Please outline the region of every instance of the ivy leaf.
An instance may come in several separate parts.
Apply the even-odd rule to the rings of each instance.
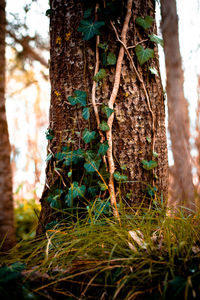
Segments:
[[[50,152],[47,156],[46,161],[50,161],[53,156]]]
[[[86,128],[83,132],[83,139],[85,143],[89,143],[91,140],[95,139],[96,132],[94,131],[91,132],[87,129]]]
[[[151,27],[151,26],[155,20],[150,16],[146,16],[145,18],[140,17],[136,18],[136,24],[137,24],[142,27],[145,29],[143,30],[145,30]]]
[[[109,118],[114,111],[114,110],[110,108],[107,106],[103,106],[102,108],[102,112],[106,114],[107,118]]]
[[[94,22],[91,20],[82,20],[81,19],[80,24],[78,28],[78,31],[82,33],[84,41],[85,40],[89,40],[96,35],[100,35],[100,33],[99,28],[106,24],[102,21],[98,21]]]
[[[148,48],[144,49],[141,45],[137,45],[135,49],[136,55],[138,60],[140,64],[141,65],[142,65],[149,60],[149,59],[154,57],[154,53],[153,49]]]
[[[156,152],[154,152],[152,153],[155,158],[159,157],[158,156],[158,153]]]
[[[65,197],[65,201],[68,206],[68,207],[72,207],[73,202],[73,198],[74,199],[78,197],[83,197],[86,191],[86,189],[85,185],[78,186],[78,181],[77,183],[76,181],[72,183],[70,188],[69,189],[68,193]]]
[[[47,141],[48,140],[52,140],[54,138],[54,134],[52,129],[48,129],[45,133]]]
[[[151,143],[151,138],[147,136],[146,139],[149,144]]]
[[[99,42],[98,47],[102,49],[106,52],[108,49],[108,45],[105,41],[104,43],[100,43]]]
[[[157,162],[152,160],[148,161],[146,160],[142,160],[143,167],[144,169],[149,171],[150,170],[156,167],[157,167],[158,163]]]
[[[74,93],[75,96],[71,97],[73,96],[69,96],[68,99],[68,100],[73,106],[79,104],[83,107],[87,106],[86,105],[87,93],[84,91],[78,90],[77,89]]]
[[[87,161],[84,165],[85,170],[86,168],[86,171],[90,173],[91,172],[96,172],[99,168],[101,161],[101,159],[97,160],[92,160],[88,162]]]
[[[90,8],[85,11],[84,12],[83,18],[86,19],[91,16],[92,10],[92,8]]]
[[[104,182],[98,181],[98,185],[100,186],[101,191],[106,191],[107,190],[107,186],[103,183]]]
[[[57,195],[55,196],[51,197],[53,196],[48,197],[47,201],[50,205],[51,208],[54,208],[59,209],[60,208],[60,204],[58,198],[59,197],[61,197]]]
[[[105,69],[100,69],[98,73],[93,77],[93,80],[96,82],[98,82],[105,78],[107,74]]]
[[[45,15],[48,16],[50,16],[52,12],[52,9],[48,9],[48,11],[47,9]]]
[[[59,152],[55,154],[56,159],[60,161],[62,160],[66,157],[66,153],[62,152]]]
[[[46,224],[45,229],[46,231],[51,229],[56,226],[59,222],[54,220],[54,221],[47,223],[47,226]]]
[[[99,126],[102,131],[109,131],[110,129],[106,121],[102,121],[102,122]]]
[[[89,187],[88,189],[88,193],[93,197],[95,197],[97,193],[97,189],[98,191],[97,187]]]
[[[125,175],[123,175],[118,172],[115,172],[114,174],[114,178],[118,181],[125,181],[129,178]]]
[[[77,149],[79,150],[70,151],[66,152],[65,157],[64,165],[69,166],[73,163],[73,164],[77,164],[83,160],[84,158],[84,151],[81,149]]]
[[[90,109],[87,107],[86,106],[83,110],[82,115],[85,120],[89,120],[90,114]]]
[[[98,153],[98,154],[103,155],[105,155],[106,154],[109,147],[108,145],[108,141],[107,141],[103,143],[102,143],[99,148]]]
[[[115,65],[116,63],[116,57],[114,53],[110,52],[109,51],[107,58],[107,64],[110,65]]]
[[[87,150],[85,153],[85,159],[91,161],[89,160],[94,160],[96,156],[96,151],[91,150]]]
[[[151,67],[150,66],[149,70],[151,73],[152,74],[158,76],[159,76],[158,73],[159,72],[155,69],[157,68]]]
[[[24,263],[20,262],[15,262],[9,266],[5,265],[5,266],[0,267],[0,283],[7,283],[11,280],[13,280],[21,277],[22,276],[21,272],[25,269],[26,265]]]
[[[153,34],[152,35],[148,35],[148,36],[152,42],[159,44],[163,47],[164,47],[164,44],[163,39],[158,37],[157,35]]]

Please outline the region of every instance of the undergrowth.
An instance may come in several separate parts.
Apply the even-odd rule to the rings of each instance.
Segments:
[[[46,231],[46,235],[31,241],[24,241],[17,244],[6,257],[1,258],[0,279],[0,293],[4,299],[111,299],[200,299],[200,214],[190,215],[181,213],[177,216],[170,216],[166,214],[166,210],[161,206],[148,209],[126,210],[121,209],[120,215],[121,223],[114,218],[101,214],[97,219],[91,210],[87,218],[74,220],[70,225],[65,220],[53,226]]]

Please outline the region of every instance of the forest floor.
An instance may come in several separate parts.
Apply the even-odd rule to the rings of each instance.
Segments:
[[[0,257],[0,292],[2,300],[12,299],[57,299],[123,299],[128,300],[137,299],[171,299],[200,299],[200,213],[185,214],[181,212],[175,216],[169,215],[163,205],[156,205],[148,209],[126,210],[120,211],[120,222],[111,216],[108,212],[94,213],[90,211],[85,218],[72,219],[67,218],[60,222],[48,224],[47,230],[45,235],[29,241],[21,241],[6,255]]]

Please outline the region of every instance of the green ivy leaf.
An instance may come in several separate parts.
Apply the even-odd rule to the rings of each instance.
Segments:
[[[90,109],[87,107],[86,106],[83,110],[82,115],[85,120],[89,120],[90,114]]]
[[[85,143],[89,143],[91,140],[95,139],[96,132],[94,131],[91,132],[87,129],[86,128],[83,132],[83,139]]]
[[[147,136],[146,139],[149,144],[151,143],[151,138]]]
[[[54,138],[54,134],[52,129],[48,129],[45,133],[47,141],[48,140],[52,140]]]
[[[121,170],[127,170],[127,165],[124,164],[120,166]]]
[[[106,154],[109,147],[108,145],[108,141],[107,141],[103,143],[102,143],[99,148],[98,153],[98,154],[103,155],[105,155]]]
[[[80,24],[78,28],[78,31],[82,33],[84,41],[85,40],[89,40],[96,35],[100,35],[99,27],[100,29],[101,27],[106,24],[102,21],[97,21],[93,22],[92,20],[82,20],[81,19]]]
[[[100,43],[99,42],[98,47],[102,49],[106,52],[108,49],[108,45],[105,41],[104,43]]]
[[[107,106],[102,106],[102,112],[106,114],[107,118],[109,118],[114,111],[114,110],[110,108]]]
[[[139,46],[136,46],[135,50],[137,58],[140,64],[141,65],[142,65],[149,60],[149,59],[154,57],[154,53],[153,49],[148,48],[144,49],[141,45],[137,45]]]
[[[107,186],[103,183],[104,182],[98,181],[98,185],[100,186],[101,191],[106,191],[107,190]]]
[[[114,53],[110,52],[109,51],[107,58],[107,64],[110,65],[115,65],[116,63],[116,57]]]
[[[85,11],[84,12],[83,18],[86,19],[91,16],[92,12],[92,8],[90,8]]]
[[[9,266],[5,265],[5,266],[0,267],[0,283],[7,283],[11,280],[13,280],[21,277],[22,276],[21,272],[25,269],[26,265],[24,263],[20,262],[15,262]]]
[[[77,181],[76,183],[76,181],[72,183],[70,188],[69,189],[68,193],[65,197],[65,201],[68,206],[68,207],[72,207],[73,203],[73,199],[77,198],[78,197],[83,197],[86,191],[86,189],[85,185],[83,185],[79,186]]]
[[[154,152],[152,153],[155,158],[159,157],[158,156],[158,153],[156,152]]]
[[[48,11],[47,9],[45,15],[48,16],[50,16],[52,12],[52,9],[48,9]]]
[[[99,126],[102,131],[109,131],[110,129],[106,121],[102,121],[102,122]]]
[[[96,172],[99,168],[101,161],[101,159],[97,160],[90,160],[90,161],[85,163],[84,166],[84,167],[86,170],[86,171],[90,173],[91,172]]]
[[[157,167],[158,163],[157,162],[152,160],[148,161],[146,160],[142,160],[142,164],[144,169],[149,171],[150,170],[156,167]]]
[[[54,208],[59,209],[60,207],[59,199],[57,199],[61,196],[59,195],[55,195],[57,196],[52,196],[48,197],[47,201],[50,205],[51,208]]]
[[[88,189],[88,193],[93,197],[95,197],[97,193],[97,189],[98,191],[97,187],[89,187]]]
[[[45,229],[46,231],[51,229],[56,226],[59,222],[54,220],[54,221],[47,223],[47,226],[46,224]]]
[[[127,176],[119,173],[120,172],[115,172],[114,174],[114,178],[118,181],[125,181],[129,178]]]
[[[79,150],[69,151],[65,153],[65,158],[64,165],[69,166],[73,163],[73,164],[77,164],[81,162],[82,160],[83,162],[84,156],[84,151],[81,149],[77,149]]]
[[[151,74],[158,76],[159,76],[158,71],[157,72],[156,68],[152,67],[149,67],[149,72],[150,70]]]
[[[164,44],[163,39],[158,37],[157,35],[153,34],[152,35],[148,35],[148,36],[152,42],[156,43],[162,46],[163,48],[164,46]]]
[[[150,185],[148,185],[146,190],[148,195],[151,197],[154,197],[156,192],[157,192],[157,188],[155,186],[153,187]]]
[[[56,159],[60,161],[62,160],[66,157],[66,153],[62,152],[59,152],[55,154]]]
[[[136,24],[137,24],[142,27],[145,29],[143,30],[145,30],[151,27],[154,21],[155,21],[151,16],[147,16],[144,18],[140,17],[136,18]]]
[[[105,69],[100,69],[98,73],[93,77],[93,80],[96,82],[98,82],[105,78],[107,74]]]
[[[69,95],[68,100],[73,106],[79,104],[83,107],[87,106],[86,105],[87,93],[84,91],[78,90],[77,89],[74,93],[75,96],[70,96]]]
[[[47,156],[46,161],[50,161],[53,156],[50,152]]]
[[[72,171],[71,171],[67,173],[68,177],[71,177],[72,175]]]

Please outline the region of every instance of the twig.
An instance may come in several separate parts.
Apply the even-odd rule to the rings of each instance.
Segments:
[[[127,12],[123,26],[121,35],[122,37],[123,44],[120,48],[116,66],[115,78],[112,92],[108,103],[108,107],[112,109],[113,109],[114,104],[118,93],[120,82],[122,63],[124,55],[124,50],[126,46],[126,36],[131,15],[132,4],[132,0],[128,0],[127,5]],[[108,118],[108,122],[109,130],[106,135],[109,147],[107,153],[109,168],[110,177],[109,180],[109,189],[111,200],[111,204],[113,207],[113,212],[116,217],[120,220],[119,213],[117,207],[115,191],[114,184],[114,174],[115,168],[113,156],[112,134],[112,126],[114,117],[114,113]]]
[[[115,32],[117,39],[123,46],[125,50],[133,68],[135,72],[138,79],[142,85],[143,90],[147,101],[147,105],[152,117],[152,131],[153,135],[152,140],[152,154],[155,150],[155,117],[151,107],[151,105],[148,93],[143,80],[135,66],[134,62],[126,45],[123,40],[124,39],[120,39],[117,31],[114,25],[111,20],[111,24]]]
[[[55,160],[54,163],[54,169],[57,174],[58,174],[61,179],[62,182],[65,188],[67,185],[65,183],[63,178],[59,171],[57,170],[55,164]]]
[[[100,136],[101,137],[100,142],[101,143],[103,143],[105,139],[105,138],[100,128],[100,121],[97,104],[96,101],[96,83],[93,79],[92,94],[92,104],[94,111],[95,116],[97,124],[97,128]],[[96,62],[94,76],[98,73],[99,69],[99,50],[98,45],[100,42],[100,37],[98,34],[96,37]],[[95,19],[97,19],[97,11],[100,5],[96,4],[95,13]],[[105,154],[103,157],[103,160],[105,164],[105,165],[107,169],[107,164]]]
[[[146,40],[143,40],[134,45],[127,47],[127,49],[135,48],[136,46],[145,42],[149,40],[148,39],[144,39]]]

